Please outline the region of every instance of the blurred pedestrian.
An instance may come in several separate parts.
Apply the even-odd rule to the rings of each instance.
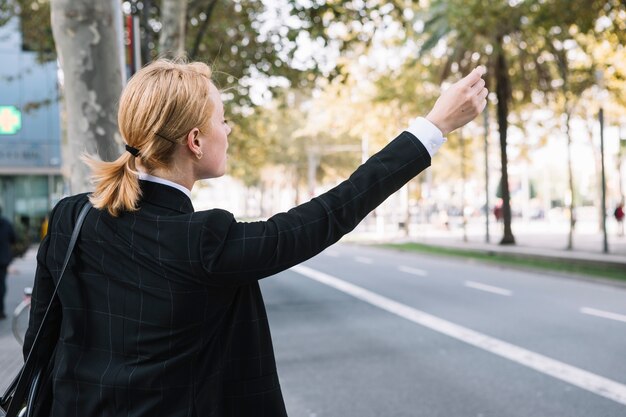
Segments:
[[[624,208],[624,203],[620,202],[614,211],[614,216],[617,222],[618,226],[618,232],[619,236],[623,236],[624,234],[624,215],[625,217]]]
[[[47,214],[43,219],[41,223],[40,230],[40,240],[43,240],[47,234],[48,232],[49,222],[49,218]]]
[[[497,222],[499,222],[504,219],[503,218],[503,201],[502,199],[498,199],[494,207],[494,216]]]
[[[4,302],[6,291],[6,279],[8,267],[13,258],[11,247],[16,243],[16,236],[12,224],[7,219],[2,216],[2,207],[0,207],[0,319],[6,319]]]
[[[218,209],[194,212],[189,193],[197,180],[223,176],[226,169],[229,128],[219,92],[211,81],[210,67],[200,63],[188,64],[159,60],[138,71],[129,81],[120,99],[118,120],[126,151],[113,163],[85,158],[92,169],[96,191],[63,199],[52,211],[48,235],[40,245],[31,319],[23,351],[27,354],[51,294],[78,212],[88,199],[95,205],[86,218],[75,249],[73,266],[67,271],[52,310],[53,324],[45,329],[43,341],[51,349],[55,344],[52,417],[74,415],[86,416],[286,416],[265,308],[258,281],[305,261],[339,240],[385,199],[430,165],[432,157],[445,140],[442,136],[470,121],[485,108],[487,91],[479,68],[444,92],[426,117],[413,120],[407,129],[355,171],[348,180],[311,201],[258,223],[237,222],[231,213]]]

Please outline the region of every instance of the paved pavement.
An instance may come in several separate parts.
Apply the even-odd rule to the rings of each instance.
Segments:
[[[459,224],[452,223],[449,227],[431,225],[416,225],[412,227],[408,237],[401,232],[388,232],[384,241],[405,242],[415,242],[446,247],[477,250],[483,250],[489,252],[503,252],[572,260],[617,264],[626,266],[626,236],[619,236],[615,227],[609,227],[607,239],[609,253],[603,253],[603,235],[597,229],[597,225],[589,223],[580,224],[574,235],[572,250],[567,250],[568,228],[566,224],[536,221],[524,223],[520,222],[514,224],[513,230],[516,241],[516,245],[499,245],[502,235],[501,224],[490,224],[490,240],[486,243],[485,223],[477,222],[468,224],[466,234]],[[347,236],[345,240],[352,242],[381,242],[372,228],[359,227],[353,234]]]
[[[11,330],[11,315],[15,308],[23,300],[23,287],[32,286],[36,265],[36,248],[31,248],[22,258],[14,261],[9,268],[7,279],[7,294],[5,300],[5,313],[9,316],[7,319],[0,321],[0,394],[7,387],[19,370],[22,364],[22,360],[21,347],[15,339]]]
[[[626,274],[626,237],[620,237],[613,230],[609,237],[609,254],[602,253],[602,235],[589,228],[584,228],[574,236],[574,250],[566,251],[567,233],[566,228],[534,222],[533,224],[517,225],[517,230],[514,230],[517,242],[516,246],[503,246],[496,244],[501,234],[496,225],[492,225],[491,234],[491,243],[485,243],[484,228],[479,224],[469,225],[467,233],[467,242],[464,241],[462,229],[458,226],[450,228],[437,228],[430,226],[415,226],[408,238],[398,234],[392,240],[398,241],[405,240],[451,247],[474,249],[496,252],[501,251],[538,255],[576,260],[584,260],[616,263],[623,266]],[[8,291],[5,301],[6,312],[9,316],[22,299],[24,286],[32,286],[36,265],[36,247],[32,247],[22,258],[15,261],[10,267],[7,279]],[[20,348],[11,331],[11,317],[0,322],[0,392],[7,386],[21,365],[21,353]],[[377,238],[366,230],[358,229],[354,233],[348,236],[346,240],[360,242],[375,241]]]

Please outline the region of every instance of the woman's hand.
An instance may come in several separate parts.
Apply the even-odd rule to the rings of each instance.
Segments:
[[[477,67],[468,75],[454,84],[444,92],[443,92],[426,118],[441,130],[444,136],[456,129],[466,124],[482,112],[486,104],[486,99],[488,91],[485,87],[485,82],[482,78],[486,71],[483,67]]]

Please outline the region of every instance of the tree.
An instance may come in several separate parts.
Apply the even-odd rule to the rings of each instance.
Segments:
[[[159,41],[159,51],[162,56],[173,57],[182,57],[185,53],[185,37],[187,5],[187,0],[162,0],[161,9],[161,23],[162,27],[160,32]]]
[[[554,15],[546,8],[537,20],[542,21],[538,28],[538,35],[548,38],[547,45],[559,77],[556,87],[550,95],[564,117],[563,125],[567,141],[568,155],[567,162],[568,180],[571,199],[569,204],[570,224],[567,249],[573,249],[573,237],[576,221],[575,210],[576,196],[571,157],[571,119],[577,115],[589,120],[588,110],[597,111],[587,98],[596,83],[596,73],[601,71],[608,82],[607,89],[618,104],[626,95],[624,91],[624,81],[626,74],[618,63],[624,59],[619,56],[623,53],[626,40],[624,35],[626,12],[617,1],[606,1],[599,10],[597,5],[585,13],[571,10],[567,13],[576,13],[576,24],[563,29],[553,20],[561,18],[560,14]],[[600,190],[602,186],[600,182],[599,153],[592,144],[596,158],[596,169]],[[600,219],[604,216],[600,207]]]
[[[444,80],[454,69],[464,72],[480,63],[488,67],[487,79],[488,85],[495,84],[495,94],[497,98],[497,117],[500,142],[502,175],[501,188],[503,204],[504,235],[500,243],[507,244],[515,242],[511,227],[510,195],[508,181],[507,135],[509,104],[511,97],[511,83],[504,48],[505,35],[509,39],[511,34],[517,31],[520,23],[521,12],[518,8],[511,6],[504,2],[498,4],[476,0],[469,2],[451,1],[434,1],[427,13],[424,28],[426,38],[421,47],[422,55],[429,52],[441,42],[445,42],[448,58],[442,66],[441,76]]]
[[[546,45],[552,34],[566,31],[574,24],[586,32],[604,9],[605,1],[566,0],[511,2],[496,2],[485,0],[462,1],[458,0],[435,0],[431,4],[424,27],[425,39],[421,49],[423,53],[430,51],[442,41],[446,47],[448,59],[442,70],[442,78],[456,70],[461,72],[480,63],[487,65],[490,90],[495,91],[497,117],[501,154],[504,233],[500,244],[511,244],[515,242],[511,227],[510,193],[508,179],[507,134],[508,130],[510,106],[519,103],[528,102],[535,91],[548,91],[553,88],[551,82],[557,76],[550,69],[550,52]]]
[[[621,63],[626,59],[626,39],[620,40],[620,37],[610,31],[603,31],[599,33],[593,33],[577,36],[577,40],[582,49],[586,52],[587,63],[593,70],[589,77],[593,80],[588,87],[579,95],[581,105],[574,109],[577,116],[586,121],[585,127],[591,148],[593,149],[597,182],[597,201],[601,201],[603,188],[601,163],[602,155],[598,144],[595,139],[594,131],[598,125],[598,113],[601,106],[604,111],[607,124],[614,122],[620,123],[626,113],[626,71]],[[605,212],[600,204],[598,210],[598,229],[603,230]],[[598,85],[597,75],[601,75],[603,86]],[[626,10],[621,13],[626,18]]]
[[[69,174],[72,193],[89,190],[89,175],[87,167],[81,163],[78,157],[83,152],[99,155],[104,161],[118,158],[121,140],[119,136],[116,117],[117,104],[122,87],[121,36],[116,30],[121,19],[120,3],[116,0],[97,1],[85,0],[51,0],[51,17],[53,34],[63,74],[64,96],[68,144],[64,167]]]
[[[593,66],[578,63],[574,64],[569,57],[571,50],[580,51],[575,42],[566,32],[564,36],[556,36],[549,43],[550,51],[554,59],[560,78],[560,89],[555,90],[555,98],[558,108],[562,109],[562,113],[564,118],[563,125],[567,143],[567,173],[570,199],[569,204],[569,228],[568,239],[566,248],[569,250],[573,249],[573,239],[576,222],[575,208],[576,204],[576,192],[572,164],[572,144],[571,125],[572,117],[584,91],[593,85],[593,77],[594,71]]]

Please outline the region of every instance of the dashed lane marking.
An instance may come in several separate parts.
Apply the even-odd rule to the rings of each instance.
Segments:
[[[619,321],[626,323],[626,315],[623,315],[596,309],[587,307],[580,308],[581,313],[598,317]]]
[[[357,262],[365,264],[372,264],[373,262],[373,260],[369,258],[365,257],[358,256],[354,258],[356,262]]]
[[[398,269],[399,271],[414,275],[421,276],[427,276],[428,272],[424,270],[409,267],[405,266],[399,266]]]
[[[506,296],[512,296],[512,291],[498,287],[493,286],[473,281],[465,281],[464,285],[467,287],[495,294]]]

